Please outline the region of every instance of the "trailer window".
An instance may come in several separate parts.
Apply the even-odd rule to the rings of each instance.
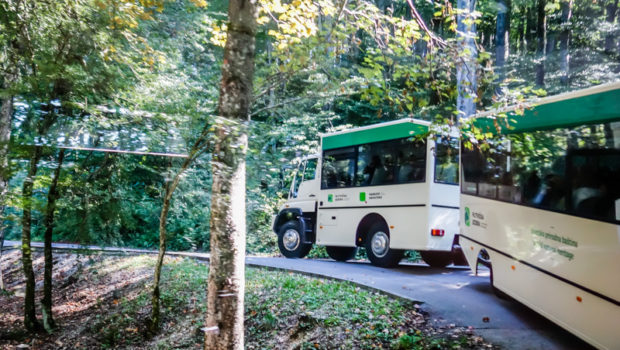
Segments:
[[[549,130],[517,133],[490,139],[470,149],[463,149],[462,156],[463,178],[461,189],[463,193],[554,211],[595,219],[612,222],[620,220],[620,188],[617,181],[620,177],[620,149],[618,141],[618,129],[610,124],[596,124]]]

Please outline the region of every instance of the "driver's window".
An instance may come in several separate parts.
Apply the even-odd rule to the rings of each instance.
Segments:
[[[310,159],[308,160],[307,160],[304,172],[303,181],[305,181],[314,180],[316,175],[315,176],[317,164],[317,159]]]
[[[298,194],[299,185],[301,184],[303,178],[304,170],[306,166],[306,161],[303,161],[299,166],[299,167],[295,173],[294,181],[289,196],[291,198],[297,198]]]

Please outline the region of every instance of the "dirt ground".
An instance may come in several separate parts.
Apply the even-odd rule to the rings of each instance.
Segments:
[[[15,249],[3,254],[1,266],[4,273],[5,288],[8,292],[0,296],[0,349],[23,348],[34,348],[38,349],[51,348],[57,349],[98,348],[92,339],[91,327],[93,319],[117,305],[121,296],[130,299],[142,290],[144,283],[152,277],[152,268],[119,268],[113,265],[120,261],[120,257],[58,253],[54,253],[54,288],[53,311],[56,323],[62,331],[50,336],[42,333],[32,337],[23,332],[23,312],[24,284],[21,261],[21,253]],[[32,261],[36,279],[37,318],[41,319],[40,307],[43,285],[43,254],[36,251]],[[88,268],[98,262],[103,269],[91,270]],[[108,274],[109,270],[116,270]]]

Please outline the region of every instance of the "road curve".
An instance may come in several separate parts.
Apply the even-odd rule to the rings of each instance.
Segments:
[[[423,264],[402,264],[392,270],[373,266],[366,262],[353,262],[345,263],[319,259],[290,259],[274,257],[260,257],[250,256],[246,258],[246,265],[288,270],[323,277],[349,281],[369,288],[376,289],[397,297],[420,302],[422,310],[428,312],[432,322],[436,325],[454,324],[458,326],[473,327],[476,333],[492,343],[500,346],[505,349],[546,349],[593,349],[589,345],[516,301],[499,299],[493,293],[489,283],[488,271],[484,271],[478,276],[474,276],[468,268],[459,267],[433,268]],[[55,249],[85,249],[132,253],[158,253],[150,250],[85,246],[58,243],[53,245]],[[203,260],[209,260],[209,254],[199,253],[170,252],[169,255],[190,257]],[[21,243],[16,241],[5,241],[5,249],[18,248]],[[41,248],[43,243],[33,243],[33,247]]]

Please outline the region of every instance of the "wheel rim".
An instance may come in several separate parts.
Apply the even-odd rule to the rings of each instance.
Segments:
[[[290,251],[293,251],[298,248],[298,247],[300,243],[300,236],[298,231],[293,229],[289,229],[284,233],[283,238],[283,244],[286,249]]]
[[[381,258],[385,256],[388,252],[389,248],[389,239],[386,233],[381,231],[377,231],[373,236],[371,240],[371,246],[372,252],[376,257]]]

